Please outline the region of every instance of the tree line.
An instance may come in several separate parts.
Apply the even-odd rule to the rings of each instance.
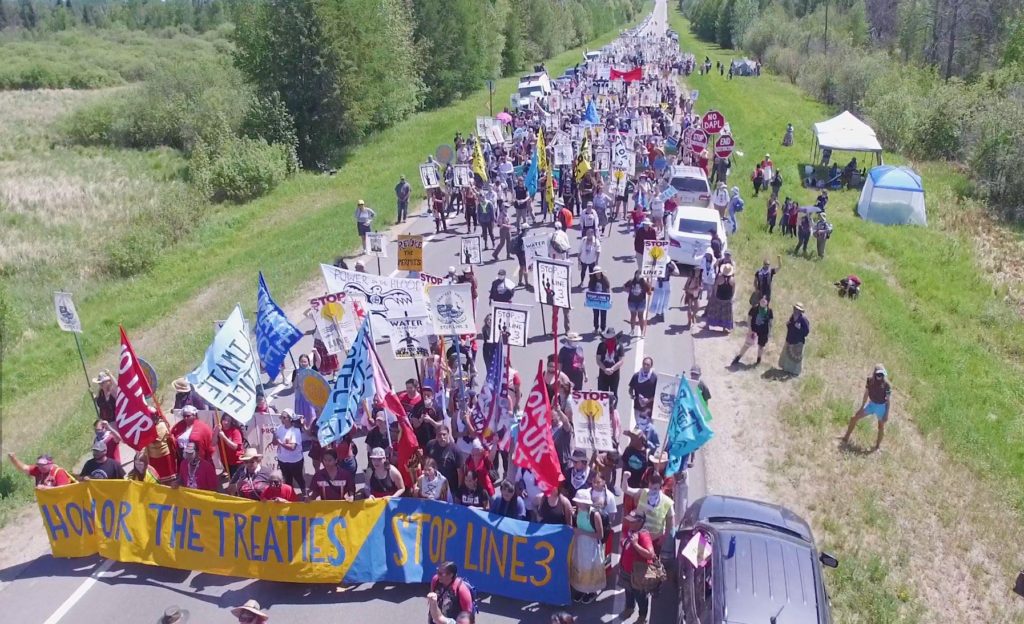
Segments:
[[[151,30],[169,28],[183,28],[198,32],[204,32],[230,20],[239,0],[0,0],[0,30],[61,31],[70,29],[80,25],[101,28],[119,26],[134,30]]]

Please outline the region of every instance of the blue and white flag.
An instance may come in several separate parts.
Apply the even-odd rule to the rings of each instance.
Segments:
[[[536,194],[539,183],[539,171],[538,152],[535,150],[525,175],[525,186],[531,198]]]
[[[203,362],[186,377],[197,393],[214,407],[227,413],[242,424],[251,421],[255,410],[257,389],[261,386],[258,364],[245,328],[241,309],[237,306],[216,334],[212,343],[207,349]]]
[[[709,416],[706,412],[706,405],[703,400],[696,397],[690,384],[684,379],[678,383],[673,410],[666,433],[666,449],[669,456],[666,471],[666,478],[679,472],[686,457],[697,450],[713,437],[713,432],[706,423]]]
[[[275,379],[279,374],[285,358],[290,350],[303,337],[303,332],[291,323],[283,311],[272,298],[263,276],[260,271],[258,289],[256,326],[255,331],[258,354],[270,379]]]
[[[593,125],[599,125],[601,122],[593,100],[590,100],[588,104],[582,120],[585,123]]]
[[[318,438],[321,445],[326,448],[349,433],[355,423],[364,399],[373,400],[376,388],[373,373],[370,340],[368,330],[369,322],[364,319],[342,366],[333,382],[328,399],[318,419]]]

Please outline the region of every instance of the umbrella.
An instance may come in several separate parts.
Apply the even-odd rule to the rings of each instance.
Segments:
[[[512,118],[510,114],[504,111],[503,111],[496,114],[496,119],[504,123],[512,123]]]
[[[818,213],[823,212],[821,208],[817,206],[801,206],[799,209],[800,212],[812,213]]]

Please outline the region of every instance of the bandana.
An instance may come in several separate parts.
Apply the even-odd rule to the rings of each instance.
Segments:
[[[648,381],[652,377],[654,373],[653,368],[649,371],[644,371],[642,368],[637,374],[639,384],[640,383],[644,383]]]

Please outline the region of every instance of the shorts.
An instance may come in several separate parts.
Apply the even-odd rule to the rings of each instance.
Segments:
[[[357,230],[360,235],[364,235],[371,232],[371,227],[369,224],[357,223]]]
[[[627,303],[628,311],[631,313],[641,313],[645,310],[646,304],[646,300],[636,301],[629,300]]]
[[[876,403],[869,400],[862,408],[865,414],[872,415],[876,417],[879,421],[884,422],[886,419],[886,404]]]

